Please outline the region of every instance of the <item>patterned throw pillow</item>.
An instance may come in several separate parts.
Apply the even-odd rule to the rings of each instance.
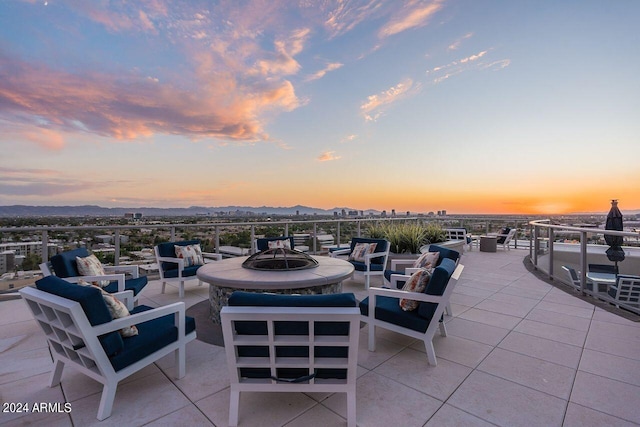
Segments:
[[[82,280],[81,279],[78,283],[85,286],[89,286],[97,288],[101,290],[104,301],[113,319],[118,319],[131,315],[125,304],[112,295],[105,291],[100,287]],[[138,335],[138,331],[137,326],[133,325],[123,328],[119,331],[122,337],[129,337]]]
[[[280,240],[276,240],[268,241],[268,249],[291,249],[290,239],[283,240],[285,239],[278,239]]]
[[[82,258],[80,257],[76,257],[78,272],[83,276],[98,276],[105,275],[106,273],[99,259],[94,255],[92,254],[87,257]],[[108,280],[93,281],[92,283],[98,286],[103,287],[109,285],[110,281]]]
[[[427,252],[423,254],[414,262],[413,267],[416,268],[429,268],[427,269],[435,268],[440,254],[439,252]]]
[[[365,255],[374,253],[377,243],[356,243],[353,250],[350,255],[349,260],[360,262],[365,262]]]
[[[181,258],[184,259],[184,267],[188,267],[196,265],[203,265],[204,261],[200,245],[196,243],[195,245],[175,246],[175,251],[177,258]]]
[[[423,268],[412,274],[405,284],[402,289],[404,291],[415,292],[419,293],[423,292],[428,284],[431,277],[431,270]],[[413,311],[418,307],[419,301],[408,299],[400,299],[399,304],[403,311]]]

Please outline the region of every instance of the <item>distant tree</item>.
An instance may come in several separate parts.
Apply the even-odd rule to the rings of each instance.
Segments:
[[[42,258],[39,256],[34,254],[30,254],[25,257],[25,258],[22,263],[22,267],[21,265],[22,270],[36,270],[39,268],[39,264],[42,263]]]

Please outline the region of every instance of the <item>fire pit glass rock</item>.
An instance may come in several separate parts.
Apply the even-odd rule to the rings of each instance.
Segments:
[[[280,271],[291,271],[308,269],[317,267],[319,262],[305,253],[285,248],[275,248],[255,253],[249,257],[242,263],[242,267],[250,269],[267,271],[271,270]]]

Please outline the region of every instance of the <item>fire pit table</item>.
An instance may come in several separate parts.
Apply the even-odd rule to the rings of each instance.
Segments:
[[[233,292],[238,290],[261,293],[266,292],[282,294],[323,294],[340,293],[342,289],[342,281],[352,276],[354,269],[351,263],[335,258],[305,255],[310,258],[309,265],[301,267],[297,261],[292,263],[292,268],[286,270],[286,263],[277,262],[278,265],[264,265],[265,256],[260,257],[262,253],[257,253],[248,258],[244,257],[229,258],[207,264],[199,268],[196,276],[201,280],[209,284],[209,298],[211,310],[210,318],[214,324],[220,324],[220,311],[223,306],[227,305],[228,299]],[[257,266],[243,266],[248,260],[258,260]],[[281,261],[283,257],[277,255],[273,258]]]

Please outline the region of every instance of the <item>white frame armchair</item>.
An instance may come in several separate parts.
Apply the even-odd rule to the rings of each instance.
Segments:
[[[111,415],[117,387],[122,380],[170,353],[175,351],[176,365],[176,379],[182,378],[185,374],[185,347],[188,342],[196,338],[196,332],[185,333],[186,320],[184,303],[180,302],[157,308],[147,310],[105,323],[92,326],[79,302],[30,287],[25,287],[19,291],[48,340],[54,364],[50,377],[50,387],[55,387],[60,383],[64,366],[68,365],[102,384],[103,389],[97,414],[97,419],[102,421]],[[118,370],[114,368],[98,337],[127,327],[156,319],[167,315],[174,315],[178,334],[176,341],[172,342],[150,354]],[[125,303],[131,310],[133,302],[133,291],[126,291],[122,293],[112,294]]]
[[[176,257],[162,256],[160,254],[159,245],[154,245],[154,252],[162,285],[161,293],[165,293],[166,286],[167,282],[177,282],[179,285],[179,297],[180,299],[184,298],[184,289],[186,280],[197,279],[194,269],[193,274],[184,275],[185,269],[184,259]],[[163,263],[171,263],[177,265],[177,277],[167,277],[165,269],[163,267]],[[222,255],[217,253],[202,252],[205,264],[209,260],[217,261],[222,260]],[[164,242],[163,245],[171,244],[176,245],[195,244],[199,244],[200,242],[196,240],[191,241],[171,242]],[[198,279],[199,286],[203,285],[202,281]]]
[[[337,258],[341,256],[349,256],[353,251],[356,244],[361,243],[375,243],[379,244],[384,242],[385,246],[384,250],[364,255],[364,263],[359,263],[349,260],[354,265],[355,269],[354,273],[365,275],[365,289],[369,289],[370,285],[370,277],[376,275],[383,276],[385,271],[390,249],[390,244],[386,239],[353,238],[349,248],[334,250],[330,252],[330,257]],[[382,265],[382,269],[372,269],[372,260],[383,257],[381,262],[376,264]],[[360,268],[359,264],[363,265],[364,269]],[[377,246],[375,250],[379,250]]]
[[[464,269],[464,265],[458,264],[453,271],[442,295],[432,295],[422,292],[411,292],[395,289],[373,287],[369,288],[368,305],[368,313],[362,316],[362,320],[369,325],[368,338],[368,351],[376,351],[375,328],[379,327],[421,340],[423,340],[429,364],[433,366],[437,365],[435,350],[432,341],[436,331],[439,327],[441,336],[446,336],[446,328],[444,323],[441,319],[447,306],[456,283]],[[377,297],[389,297],[395,299],[405,299],[438,304],[429,322],[425,332],[422,332],[377,318],[376,311]],[[392,287],[398,279],[406,280],[406,275],[392,275]],[[454,263],[450,259],[446,262]],[[362,311],[363,303],[360,304]]]

